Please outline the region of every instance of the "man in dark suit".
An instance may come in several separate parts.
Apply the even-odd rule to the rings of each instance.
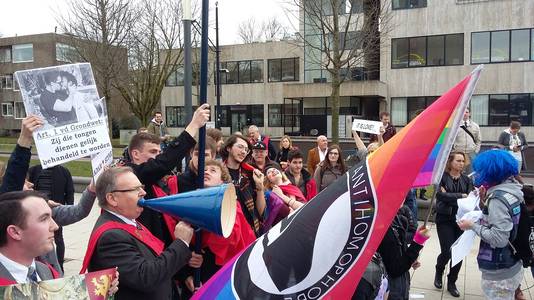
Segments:
[[[54,232],[59,228],[52,218],[52,212],[45,199],[36,191],[18,191],[5,193],[0,196],[0,285],[34,282],[56,278],[59,274],[52,268],[34,259],[39,256],[53,250]]]
[[[312,148],[308,151],[307,162],[307,171],[311,174],[313,175],[315,171],[316,166],[325,159],[328,148],[328,141],[326,137],[327,136],[321,135],[317,137],[317,147]]]
[[[96,192],[99,204],[103,210],[94,227],[82,268],[83,273],[88,266],[88,271],[93,271],[117,267],[120,275],[120,288],[116,295],[116,299],[176,299],[178,295],[177,289],[172,277],[181,268],[187,264],[191,257],[191,252],[188,247],[193,234],[193,229],[186,223],[180,222],[175,226],[174,235],[176,239],[165,248],[164,243],[151,234],[148,229],[136,220],[144,209],[137,205],[139,199],[146,195],[142,185],[130,167],[116,167],[103,172],[99,178],[96,187]]]

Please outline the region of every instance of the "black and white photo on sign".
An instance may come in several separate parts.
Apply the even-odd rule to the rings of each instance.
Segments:
[[[28,115],[36,115],[42,118],[45,123],[43,127],[35,131],[33,135],[41,164],[45,169],[63,163],[80,158],[98,154],[103,151],[107,152],[111,148],[111,144],[108,133],[107,120],[107,114],[104,100],[99,98],[97,89],[90,64],[86,63],[63,65],[37,69],[18,71],[14,73],[19,83],[24,105]]]
[[[78,64],[64,65],[46,68],[36,69],[16,72],[16,76],[20,86],[20,90],[24,99],[27,114],[32,114],[41,116],[46,123],[44,129],[61,126],[74,123],[97,119],[103,116],[104,111],[102,103],[99,98],[90,63]]]

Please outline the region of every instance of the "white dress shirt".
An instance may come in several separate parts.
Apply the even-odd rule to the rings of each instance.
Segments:
[[[0,252],[0,263],[3,265],[16,281],[18,283],[28,283],[27,276],[28,278],[28,271],[29,267],[18,263],[8,258],[2,254]],[[36,267],[35,260],[33,260],[31,264],[31,266],[35,269]],[[38,281],[41,281],[41,279],[37,273],[37,277]]]
[[[325,149],[324,152],[318,147],[319,156],[320,158],[320,162],[321,162],[326,158],[326,154],[328,150],[328,148]]]

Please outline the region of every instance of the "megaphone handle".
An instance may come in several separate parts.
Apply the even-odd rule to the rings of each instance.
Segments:
[[[196,228],[195,231],[195,251],[197,254],[201,254],[202,234],[202,232],[200,228]],[[199,268],[195,268],[194,273],[194,284],[195,290],[199,289],[200,288],[201,280],[201,269]]]

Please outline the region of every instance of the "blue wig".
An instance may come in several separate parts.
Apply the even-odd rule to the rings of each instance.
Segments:
[[[496,150],[489,150],[477,155],[473,163],[473,169],[475,172],[475,186],[486,185],[493,186],[501,183],[511,176],[518,175],[518,161],[507,151],[494,149]]]

